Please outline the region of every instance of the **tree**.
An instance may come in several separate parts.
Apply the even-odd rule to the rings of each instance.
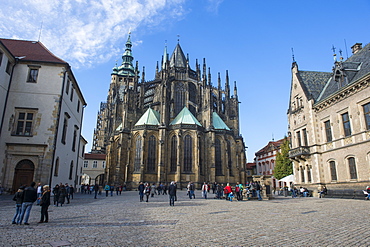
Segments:
[[[287,137],[285,137],[283,142],[280,147],[281,151],[277,153],[275,166],[273,172],[274,177],[279,180],[285,177],[286,176],[293,174],[293,171],[292,162],[289,158],[289,141]]]

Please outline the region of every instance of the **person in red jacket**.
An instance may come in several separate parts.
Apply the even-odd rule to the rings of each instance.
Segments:
[[[228,182],[227,184],[224,188],[224,194],[226,198],[226,200],[230,199],[228,197],[229,193],[233,192],[232,191],[232,189],[230,185],[229,184]]]

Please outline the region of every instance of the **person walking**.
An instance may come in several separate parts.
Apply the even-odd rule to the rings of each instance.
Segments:
[[[69,204],[70,202],[70,185],[69,187],[68,183],[65,184],[66,195],[67,203],[65,204]]]
[[[108,197],[108,194],[110,190],[110,187],[107,183],[104,188],[104,189],[106,193],[106,197]]]
[[[207,199],[208,187],[207,183],[205,181],[204,184],[202,186],[202,197],[206,199]]]
[[[16,211],[12,220],[12,224],[17,224],[18,220],[20,217],[22,209],[23,197],[23,192],[25,188],[24,186],[21,186],[15,194],[13,198],[13,201],[16,201]]]
[[[170,206],[174,206],[174,204],[176,193],[176,187],[174,183],[175,182],[171,182],[171,183],[168,190],[170,205]]]
[[[97,199],[97,195],[99,191],[99,186],[100,185],[96,184],[94,186],[94,192],[95,196],[94,194],[94,199]]]
[[[35,188],[34,187],[36,183],[34,182],[32,182],[29,187],[26,187],[23,192],[23,196],[22,211],[20,218],[18,221],[18,224],[22,224],[23,218],[24,220],[24,225],[29,225],[28,221],[33,204],[37,199],[37,192]]]
[[[138,188],[140,200],[141,203],[144,199],[143,200],[144,195],[144,191],[145,187],[143,183],[144,182],[140,182]]]
[[[114,185],[111,185],[110,188],[110,195],[113,196],[114,189],[115,189]]]
[[[70,192],[70,199],[73,199],[74,194],[75,190],[73,186],[74,185],[70,185],[69,192],[70,190],[69,194]]]
[[[41,211],[41,218],[39,222],[37,223],[47,223],[49,218],[48,211],[48,209],[50,205],[50,186],[48,185],[44,185],[43,187],[43,191],[42,196],[40,201]]]
[[[259,182],[258,181],[255,183],[255,187],[258,199],[260,202],[262,200],[261,193],[262,188]]]

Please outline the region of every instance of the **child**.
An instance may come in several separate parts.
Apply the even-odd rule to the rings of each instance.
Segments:
[[[230,192],[228,196],[230,202],[231,201],[232,201],[234,197],[233,192]]]

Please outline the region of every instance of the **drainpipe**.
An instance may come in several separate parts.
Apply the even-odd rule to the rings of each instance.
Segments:
[[[4,104],[3,113],[0,125],[0,137],[1,139],[2,130],[5,116],[8,100],[9,95],[14,72],[14,69],[20,59],[25,58],[23,57],[15,57],[15,62],[13,66],[12,65],[12,70],[10,76],[8,85],[8,89],[6,95]]]
[[[52,186],[53,168],[54,170],[55,154],[57,141],[58,135],[59,126],[60,120],[60,116],[62,105],[63,97],[64,93],[64,89],[66,76],[69,66],[70,65],[65,66],[67,67],[63,74],[63,79],[61,91],[61,94],[59,102],[59,107],[58,111],[56,124],[54,141],[53,144],[53,148],[52,161],[50,174],[49,181],[49,185]]]
[[[80,145],[81,141],[80,141],[82,130],[83,115],[85,107],[87,106],[85,105],[83,105],[82,108],[80,126],[79,132],[80,132],[79,134],[77,152],[77,158],[76,167],[74,183],[74,189],[76,189],[77,183],[77,177],[79,165],[79,159]],[[83,153],[82,156],[84,155]]]

